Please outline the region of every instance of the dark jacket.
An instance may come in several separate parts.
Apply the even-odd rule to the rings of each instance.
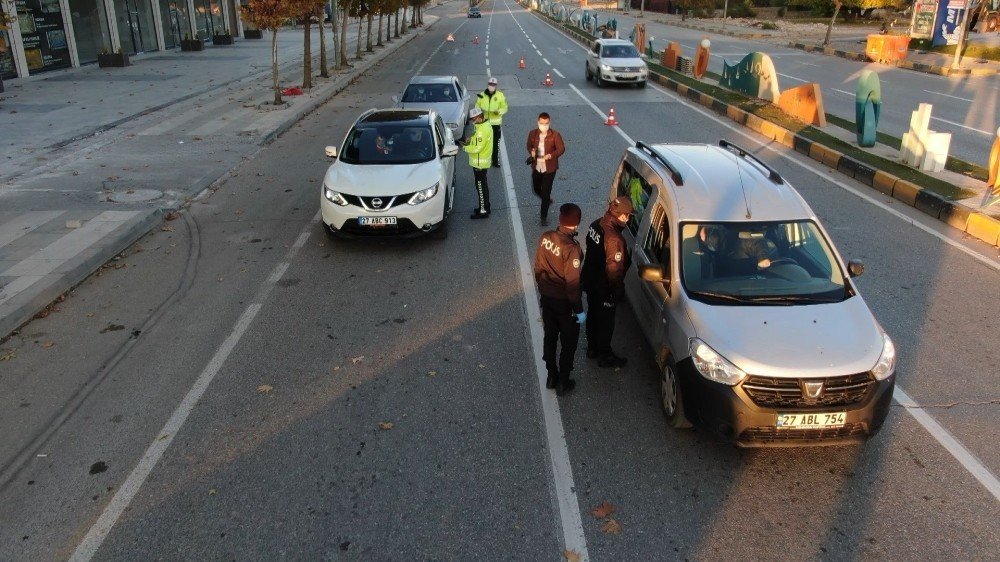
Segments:
[[[546,232],[541,236],[535,257],[534,274],[540,296],[568,301],[576,314],[583,311],[580,287],[581,262],[583,257],[581,248],[572,230],[561,227],[556,230]]]
[[[583,289],[590,294],[618,297],[622,291],[625,274],[630,264],[630,258],[625,241],[621,234],[621,227],[617,225],[614,217],[606,213],[603,217],[592,223],[588,231],[586,240],[587,248],[582,274]]]
[[[550,128],[545,138],[544,151],[546,155],[552,154],[552,158],[546,161],[546,173],[553,173],[558,170],[558,158],[565,153],[565,148],[563,140],[559,132]],[[537,128],[529,132],[526,144],[529,157],[533,150],[537,149],[540,132]]]

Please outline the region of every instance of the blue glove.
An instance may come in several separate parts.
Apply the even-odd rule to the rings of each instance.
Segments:
[[[577,319],[577,323],[579,324],[583,324],[586,320],[587,314],[586,312],[580,312],[575,315]]]

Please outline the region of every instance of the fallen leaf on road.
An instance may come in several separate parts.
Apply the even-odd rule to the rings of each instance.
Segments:
[[[429,371],[428,374],[429,377],[433,377],[437,375],[437,372],[435,371]]]
[[[567,562],[580,562],[582,556],[578,552],[571,550],[564,550],[563,555]]]
[[[395,425],[391,422],[380,422],[379,425],[379,429],[384,431],[391,430],[394,426]]]
[[[257,391],[262,394],[265,394],[270,392],[274,389],[271,385],[267,384],[263,384],[257,387]]]
[[[163,232],[172,232],[174,231],[174,227],[169,225],[163,225],[160,230]]]
[[[14,359],[16,356],[16,351],[12,349],[10,350],[0,351],[0,361],[8,361]]]
[[[48,342],[43,343],[41,347],[46,349],[51,348],[55,345],[55,342],[51,341],[46,341]]]
[[[341,367],[339,365],[332,367],[332,371],[339,371]]]
[[[606,501],[605,501],[590,512],[595,518],[602,519],[611,515],[615,510],[615,506]]]
[[[216,488],[211,488],[208,490],[208,494],[211,495],[217,495],[218,492]]]
[[[164,219],[167,221],[171,221],[175,220],[179,218],[179,214],[176,212],[173,211],[169,212],[164,215]]]
[[[85,315],[89,318],[92,317],[96,316],[94,312],[90,312]]]
[[[601,528],[601,531],[607,534],[611,534],[618,535],[622,529],[619,523],[613,518],[609,518]]]
[[[237,208],[235,212],[236,215],[242,215],[244,212],[245,211],[241,208]]]
[[[359,357],[355,357],[351,358],[352,365],[353,364],[357,364],[361,362],[364,358],[364,356],[357,356]]]

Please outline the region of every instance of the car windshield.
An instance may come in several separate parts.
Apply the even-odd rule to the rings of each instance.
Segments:
[[[694,299],[713,304],[762,304],[771,305],[839,302],[850,296],[843,273],[832,249],[817,226],[811,221],[744,223],[685,223],[681,231],[681,277],[687,293]]]
[[[356,127],[350,133],[344,145],[340,160],[352,164],[408,164],[424,162],[434,159],[436,155],[432,132],[428,126],[372,123]]]
[[[632,45],[615,45],[611,46],[604,46],[602,49],[602,58],[638,58],[639,56],[636,48]]]
[[[404,93],[402,98],[402,102],[407,103],[437,103],[458,102],[458,97],[452,84],[410,84]]]

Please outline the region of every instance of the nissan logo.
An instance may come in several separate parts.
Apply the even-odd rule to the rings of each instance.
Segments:
[[[383,202],[381,198],[373,198],[371,202],[373,207],[378,208],[382,206]]]

